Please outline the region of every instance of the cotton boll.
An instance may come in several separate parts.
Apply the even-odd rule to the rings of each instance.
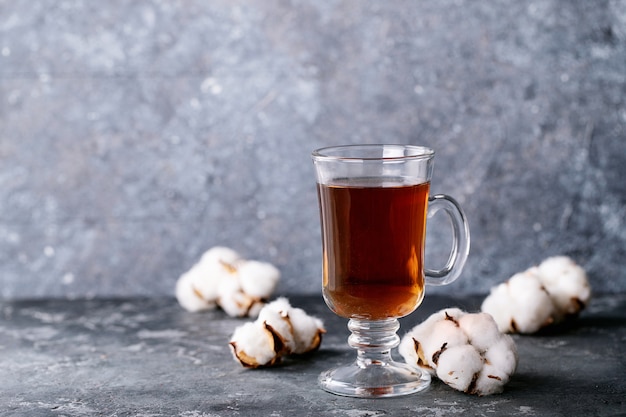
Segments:
[[[228,280],[226,281],[222,281],[218,291],[219,296],[218,297],[217,303],[230,317],[245,317],[250,315],[250,312],[258,311],[258,307],[256,306],[260,301],[242,292],[238,281],[232,280]]]
[[[272,327],[281,338],[289,354],[303,354],[317,349],[321,343],[322,335],[325,331],[323,323],[320,319],[310,316],[302,309],[292,307],[286,297],[280,297],[265,306],[261,311],[257,320],[265,322]]]
[[[235,252],[229,249],[220,247],[209,250],[205,253],[197,264],[193,266],[190,271],[193,275],[193,281],[196,288],[204,298],[209,301],[216,301],[219,296],[219,288],[223,281],[230,281],[237,280],[237,269],[236,267],[238,260]]]
[[[484,362],[480,354],[472,345],[464,344],[446,349],[441,353],[436,371],[438,378],[451,387],[460,391],[467,392],[471,391],[473,381],[477,379],[480,372],[483,366]]]
[[[478,313],[476,314],[466,314],[459,319],[459,326],[469,338],[469,342],[481,353],[487,351],[502,336],[495,321],[492,316],[486,313]]]
[[[248,367],[269,366],[279,362],[281,357],[286,355],[307,353],[317,349],[321,343],[322,334],[325,332],[322,321],[312,316],[307,315],[304,310],[292,307],[286,298],[282,297],[262,307],[256,320],[238,328],[231,340],[231,344],[235,358],[244,366]],[[271,342],[268,342],[268,335],[271,336]],[[264,332],[258,329],[264,329]]]
[[[422,367],[431,371],[433,370],[428,365],[420,345],[419,343],[419,339],[415,339],[412,333],[408,332],[402,339],[398,347],[398,353],[402,356],[406,363],[417,366]]]
[[[402,339],[398,349],[406,362],[422,367],[427,370],[433,375],[435,366],[432,360],[435,352],[439,351],[444,343],[450,343],[455,344],[459,342],[454,339],[445,334],[432,337],[435,332],[433,327],[443,320],[452,320],[446,328],[458,336],[463,339],[462,333],[458,333],[453,329],[455,320],[457,321],[465,313],[461,310],[457,308],[451,308],[442,310],[433,314],[421,323],[412,328]]]
[[[249,322],[237,328],[231,338],[230,344],[232,353],[235,359],[240,362],[242,366],[254,368],[262,366],[269,366],[275,364],[280,358],[278,351],[282,350],[282,347],[270,329],[262,323],[256,322]]]
[[[482,396],[494,394],[502,392],[505,384],[509,381],[510,377],[516,369],[518,360],[516,347],[511,337],[503,334],[501,339],[487,350],[484,356],[485,363],[482,369],[473,389],[473,393]]]
[[[214,309],[217,306],[215,302],[205,300],[193,284],[193,277],[191,274],[185,273],[177,280],[175,291],[175,295],[180,305],[186,310],[190,312],[196,312]]]
[[[585,270],[574,262],[571,258],[564,256],[558,256],[545,259],[538,267],[538,273],[543,284],[550,295],[555,306],[555,318],[558,322],[567,316],[578,314],[588,303],[591,295],[591,291]]]
[[[456,321],[444,319],[438,321],[432,326],[430,335],[424,339],[419,340],[425,355],[427,362],[430,367],[436,368],[440,355],[444,350],[449,348],[467,344],[468,340],[467,335],[461,330]]]
[[[258,320],[265,323],[273,329],[275,333],[281,340],[287,352],[292,352],[296,349],[296,344],[293,333],[292,324],[290,320],[288,311],[279,310],[271,307],[271,304],[269,304],[259,312]]]
[[[509,281],[509,292],[514,303],[515,307],[511,325],[513,329],[523,333],[533,333],[552,322],[552,316],[554,308],[549,295],[543,286],[534,268],[532,268],[524,272],[514,275]]]
[[[280,271],[273,265],[267,262],[253,261],[246,261],[241,264],[238,269],[239,278],[243,291],[249,295],[258,298],[269,298],[273,292],[281,276]]]
[[[186,309],[190,311],[200,311],[213,308],[218,305],[229,315],[235,317],[256,317],[264,305],[264,300],[268,299],[275,288],[280,277],[280,273],[278,269],[269,263],[245,260],[234,250],[226,247],[216,246],[206,251],[192,268],[185,273],[185,281],[177,284],[176,293],[180,303]],[[195,299],[194,295],[202,299]]]
[[[564,256],[557,256],[545,259],[539,266],[529,268],[523,272],[516,274],[507,281],[493,288],[482,304],[481,310],[492,315],[497,323],[500,330],[505,332],[534,333],[541,329],[570,317],[576,316],[589,302],[591,295],[591,290],[585,270],[568,257]]]
[[[497,287],[485,300],[481,307],[482,311],[491,315],[495,319],[500,331],[507,332],[532,333],[549,324],[553,321],[552,316],[554,312],[554,307],[550,297],[543,286],[534,267],[523,272],[515,274],[506,282]]]
[[[504,385],[508,382],[508,375],[505,379],[498,375],[497,368],[490,364],[485,364],[482,370],[478,376],[470,393],[483,396],[502,393],[504,389]]]
[[[445,309],[432,315],[426,320],[409,331],[400,342],[399,351],[407,363],[422,366],[427,365],[426,369],[451,387],[471,394],[484,395],[501,392],[517,365],[517,350],[511,336],[500,333],[494,320],[489,314],[483,313],[469,314],[457,309]]]
[[[503,333],[500,338],[488,348],[484,355],[486,362],[491,365],[498,371],[495,373],[503,379],[514,373],[516,369],[518,361],[518,357],[517,348],[512,337]]]
[[[219,306],[231,317],[248,317],[251,311],[259,311],[256,305],[257,304],[257,300],[251,298],[241,292],[234,292],[227,295],[220,297],[218,301]]]
[[[325,331],[322,321],[316,317],[310,316],[303,310],[299,308],[292,308],[289,312],[289,317],[291,321],[295,344],[295,347],[292,353],[297,354],[304,354],[318,349],[321,343],[322,335]]]
[[[511,301],[511,296],[509,292],[509,287],[508,282],[504,282],[490,289],[490,294],[486,297],[481,306],[482,311],[491,315],[495,321],[500,332],[509,332],[513,331],[511,326],[513,313],[512,309],[514,305]]]

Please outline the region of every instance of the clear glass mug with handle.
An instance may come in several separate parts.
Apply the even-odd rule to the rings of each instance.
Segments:
[[[461,273],[469,252],[469,227],[463,211],[455,200],[445,195],[428,195],[433,168],[434,151],[430,148],[410,145],[346,145],[318,149],[312,153],[317,179],[322,235],[323,269],[323,294],[325,302],[334,313],[349,320],[350,336],[347,343],[358,351],[355,362],[326,371],[319,376],[322,389],[339,395],[371,398],[404,395],[424,390],[430,383],[430,376],[427,372],[392,359],[391,350],[399,344],[398,319],[413,312],[423,301],[425,285],[445,285],[455,280]],[[453,233],[452,248],[446,265],[437,271],[424,268],[424,249],[427,218],[442,209],[450,218]]]

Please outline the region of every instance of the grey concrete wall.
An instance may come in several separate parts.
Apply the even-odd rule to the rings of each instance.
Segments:
[[[222,0],[82,1],[0,0],[0,297],[170,296],[176,279],[206,249],[216,244],[233,247],[248,257],[274,262],[283,272],[279,293],[310,293],[319,291],[321,263],[317,202],[309,151],[330,144],[392,142],[429,145],[438,151],[432,190],[453,195],[465,206],[474,240],[467,268],[459,281],[442,291],[477,293],[552,254],[569,254],[588,269],[595,291],[626,291],[624,263],[626,252],[626,1],[548,0],[526,1],[346,1],[328,0],[258,1]],[[448,241],[429,232],[430,257],[439,258]],[[431,231],[446,228],[434,221]]]

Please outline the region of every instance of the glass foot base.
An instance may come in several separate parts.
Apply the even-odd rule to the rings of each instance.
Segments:
[[[319,384],[325,390],[336,395],[365,398],[376,398],[400,396],[422,391],[429,387],[431,380],[430,373],[403,363],[391,361],[381,364],[371,363],[366,366],[359,366],[358,362],[336,368],[323,372],[319,377]]]

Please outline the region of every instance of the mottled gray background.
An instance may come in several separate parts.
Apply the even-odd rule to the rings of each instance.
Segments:
[[[624,291],[626,243],[626,1],[548,0],[526,1],[349,1],[327,0],[259,1],[223,0],[84,1],[0,0],[0,294],[2,298],[172,295],[175,280],[211,245],[227,245],[248,257],[274,262],[283,272],[279,293],[318,293],[321,264],[317,204],[310,150],[328,144],[393,142],[429,145],[438,151],[432,190],[453,195],[466,207],[473,239],[469,263],[460,280],[442,292],[483,293],[492,285],[552,254],[568,254],[587,268],[595,291]],[[448,241],[429,232],[430,260],[440,259]],[[447,232],[444,222],[434,220],[429,231]]]

